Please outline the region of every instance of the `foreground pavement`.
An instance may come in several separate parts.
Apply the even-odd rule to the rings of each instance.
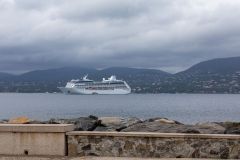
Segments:
[[[74,160],[180,160],[178,159],[183,160],[211,160],[209,159],[194,159],[178,158],[134,158],[120,157],[122,158],[118,157],[100,157],[102,158],[98,157],[84,157],[82,158],[71,159]]]
[[[118,157],[81,157],[83,158],[70,159],[73,160],[213,160],[213,159],[207,159],[191,158],[136,158],[120,157],[122,158]],[[215,159],[214,160],[218,160],[219,159]]]
[[[203,159],[195,158],[197,159],[185,158],[137,158],[119,157],[74,157],[46,157],[24,156],[0,156],[0,160],[211,160],[209,159]]]

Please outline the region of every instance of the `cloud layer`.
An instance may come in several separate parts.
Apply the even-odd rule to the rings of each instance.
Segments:
[[[225,0],[210,0],[208,1],[196,0],[127,0],[116,1],[112,0],[92,0],[88,1],[70,0],[46,0],[42,1],[28,0],[0,0],[0,71],[8,71],[15,72],[47,68],[75,65],[87,67],[101,68],[113,66],[143,67],[164,69],[170,71],[175,72],[188,67],[193,64],[203,60],[220,57],[240,56],[240,23],[239,19],[240,15],[240,1],[236,0],[227,1]]]

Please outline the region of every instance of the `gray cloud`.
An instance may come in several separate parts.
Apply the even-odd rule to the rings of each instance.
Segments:
[[[85,1],[73,0],[69,1],[65,0],[45,0],[41,1],[27,0],[0,0],[0,71],[7,71],[16,72],[37,69],[75,65],[100,68],[114,66],[144,67],[149,68],[157,68],[175,72],[186,68],[200,61],[219,57],[240,56],[240,21],[237,20],[240,15],[240,2],[236,0],[229,1],[223,0],[212,0],[208,1],[196,0],[153,0],[149,1],[145,0],[123,0],[119,1],[107,0],[97,0]]]

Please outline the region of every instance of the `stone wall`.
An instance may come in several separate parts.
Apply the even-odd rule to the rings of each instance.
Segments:
[[[109,156],[132,157],[148,157],[171,158],[216,158],[227,159],[225,158],[240,159],[240,136],[236,135],[193,134],[159,133],[148,133],[130,132],[126,133],[116,132],[81,132],[76,131],[72,132],[68,132],[68,152],[69,156]]]

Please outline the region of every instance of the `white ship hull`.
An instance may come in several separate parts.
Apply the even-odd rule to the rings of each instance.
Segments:
[[[131,89],[130,87],[125,81],[116,79],[116,76],[112,76],[106,80],[105,78],[100,82],[96,82],[92,80],[87,79],[87,76],[84,76],[82,80],[76,79],[78,80],[71,80],[69,83],[68,81],[65,87],[58,87],[63,93],[68,94],[85,94],[89,95],[94,94],[103,94],[107,95],[114,94],[127,94],[131,93]]]
[[[119,94],[119,95],[123,94],[127,94],[131,93],[131,89],[125,90],[127,89],[120,89],[104,90],[95,90],[81,89],[73,87],[74,88],[60,87],[59,88],[63,93],[68,94],[84,94],[88,95],[97,94],[106,94],[104,95],[117,94],[115,95]]]

